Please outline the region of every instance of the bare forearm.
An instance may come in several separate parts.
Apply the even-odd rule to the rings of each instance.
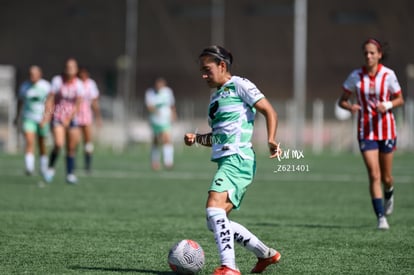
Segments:
[[[16,120],[20,117],[21,109],[22,109],[23,101],[19,99],[17,105],[17,107],[15,119]]]
[[[70,116],[70,120],[74,119],[79,111],[80,109],[80,107],[82,99],[83,98],[79,97],[76,100],[75,105],[72,112]]]
[[[401,94],[399,95],[393,99],[391,100],[393,108],[394,107],[398,107],[404,105],[404,100],[402,95]]]
[[[345,93],[343,93],[338,102],[338,106],[344,109],[349,111],[354,114],[360,110],[360,106],[357,104],[353,104],[350,100],[350,93],[349,95],[346,91]]]
[[[351,111],[352,105],[347,99],[341,99],[338,103],[338,105],[342,108],[346,110]]]
[[[276,134],[278,122],[278,118],[277,113],[270,103],[266,98],[264,98],[260,100],[255,104],[255,108],[265,117],[266,122],[267,132],[268,142],[275,142],[276,138]]]
[[[54,109],[54,97],[53,95],[49,95],[46,100],[45,104],[45,108],[44,113],[43,120],[45,123],[50,121],[53,115]]]
[[[278,122],[278,117],[276,112],[272,110],[269,110],[269,112],[265,113],[267,130],[268,142],[275,141],[276,141],[276,137]]]
[[[101,115],[99,103],[98,102],[96,98],[92,103],[92,107],[95,117],[95,118],[100,119],[101,119]]]

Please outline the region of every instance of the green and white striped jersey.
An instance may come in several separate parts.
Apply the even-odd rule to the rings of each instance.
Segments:
[[[253,133],[254,122],[256,111],[253,106],[256,102],[264,97],[264,96],[256,86],[247,79],[236,76],[232,76],[230,80],[228,81],[213,94],[211,95],[208,118],[209,124],[212,129],[212,160],[234,154],[238,154],[245,158],[252,158],[243,152],[243,148],[250,149],[252,145],[251,140]]]
[[[45,102],[48,95],[50,93],[51,87],[49,82],[43,79],[39,79],[35,84],[29,81],[25,81],[20,87],[19,92],[19,98],[24,101],[23,110],[23,118],[32,120],[39,123],[42,119],[44,114]]]
[[[153,88],[147,89],[145,96],[145,102],[147,106],[151,106],[155,107],[155,111],[149,115],[150,124],[160,126],[170,125],[172,120],[172,116],[171,107],[175,105],[175,100],[172,89],[168,87],[162,87],[158,92]]]

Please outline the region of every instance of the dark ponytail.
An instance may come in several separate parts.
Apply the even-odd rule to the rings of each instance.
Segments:
[[[222,61],[224,61],[227,65],[227,71],[230,71],[232,63],[233,63],[233,57],[231,53],[224,48],[218,45],[214,45],[207,48],[205,48],[199,56],[199,58],[200,58],[204,56],[209,56],[213,57],[216,63],[217,64],[218,64]]]

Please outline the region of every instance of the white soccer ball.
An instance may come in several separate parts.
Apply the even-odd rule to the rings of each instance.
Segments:
[[[175,244],[170,250],[168,256],[168,262],[170,267],[176,274],[189,275],[198,273],[204,266],[205,260],[204,252],[201,246],[195,241],[186,239],[187,240],[182,240]]]
[[[336,101],[335,106],[335,111],[334,109],[335,115],[335,116],[337,119],[342,121],[350,119],[352,115],[351,112],[342,108],[338,105],[338,101]]]

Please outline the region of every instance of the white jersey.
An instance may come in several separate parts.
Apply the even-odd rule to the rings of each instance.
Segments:
[[[212,129],[212,160],[237,153],[244,158],[251,158],[242,152],[242,148],[252,148],[251,140],[253,133],[254,122],[256,111],[254,107],[255,103],[264,97],[260,90],[251,82],[247,79],[236,76],[232,76],[230,80],[228,81],[213,94],[212,94],[209,107],[209,124]]]
[[[145,96],[145,102],[148,107],[151,106],[155,108],[155,111],[150,113],[149,118],[151,124],[160,126],[169,125],[172,120],[172,112],[171,107],[175,106],[175,101],[172,89],[168,87],[162,87],[158,92],[153,88],[147,89]]]
[[[44,114],[45,104],[46,99],[51,90],[51,86],[49,82],[43,79],[39,79],[35,84],[30,81],[26,81],[20,86],[19,93],[19,99],[23,100],[23,118],[32,120],[36,122],[41,122]]]

